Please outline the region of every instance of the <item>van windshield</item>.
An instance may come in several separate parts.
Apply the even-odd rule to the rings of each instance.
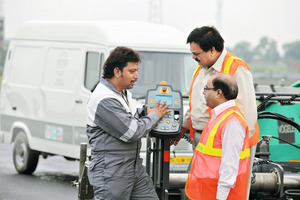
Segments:
[[[183,53],[149,52],[144,52],[140,51],[143,57],[142,61],[139,66],[139,78],[136,83],[133,89],[129,90],[133,94],[133,98],[144,98],[146,94],[147,90],[156,88],[156,85],[162,81],[166,81],[168,85],[172,86],[173,90],[177,90],[181,91],[183,97],[188,96],[189,88],[192,80],[192,76],[194,71],[197,64],[195,60],[192,59],[192,55],[189,53]]]

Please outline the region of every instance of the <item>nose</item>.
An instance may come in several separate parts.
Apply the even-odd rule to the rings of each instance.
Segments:
[[[135,74],[135,78],[138,79],[139,77],[139,75],[137,71]]]

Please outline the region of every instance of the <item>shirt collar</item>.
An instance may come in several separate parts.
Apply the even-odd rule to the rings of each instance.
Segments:
[[[215,69],[216,71],[220,72],[222,68],[223,62],[227,53],[227,50],[224,48],[221,54],[217,60],[211,67]]]
[[[234,99],[230,100],[229,100],[217,106],[213,109],[212,108],[211,115],[211,119],[212,119],[216,118],[219,114],[226,110],[227,108],[236,106],[235,101]]]

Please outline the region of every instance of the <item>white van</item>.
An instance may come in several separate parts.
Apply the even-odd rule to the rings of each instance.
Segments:
[[[86,133],[86,105],[92,89],[101,77],[103,64],[112,49],[118,46],[127,46],[141,53],[144,58],[140,65],[139,80],[131,91],[138,104],[142,105],[147,90],[155,88],[158,83],[165,81],[175,89],[181,91],[184,97],[187,97],[193,71],[196,64],[193,60],[186,42],[186,35],[175,29],[167,26],[142,22],[122,21],[36,21],[25,24],[17,34],[11,40],[7,54],[2,82],[0,105],[1,128],[0,135],[0,141],[7,143],[14,143],[13,159],[16,170],[20,173],[32,173],[36,168],[40,154],[45,158],[49,155],[61,155],[68,159],[79,159],[80,143],[84,142],[88,143]],[[173,165],[175,171],[180,169],[182,163],[186,164],[192,153],[191,145],[182,140],[178,147],[171,147],[171,157],[184,155],[178,165]],[[186,107],[189,99],[185,98]]]

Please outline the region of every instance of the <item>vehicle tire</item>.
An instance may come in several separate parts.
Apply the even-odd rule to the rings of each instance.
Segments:
[[[13,156],[14,165],[16,170],[21,174],[32,174],[35,170],[37,166],[39,157],[39,152],[34,150],[30,149],[25,133],[21,130],[17,135],[14,141]]]

